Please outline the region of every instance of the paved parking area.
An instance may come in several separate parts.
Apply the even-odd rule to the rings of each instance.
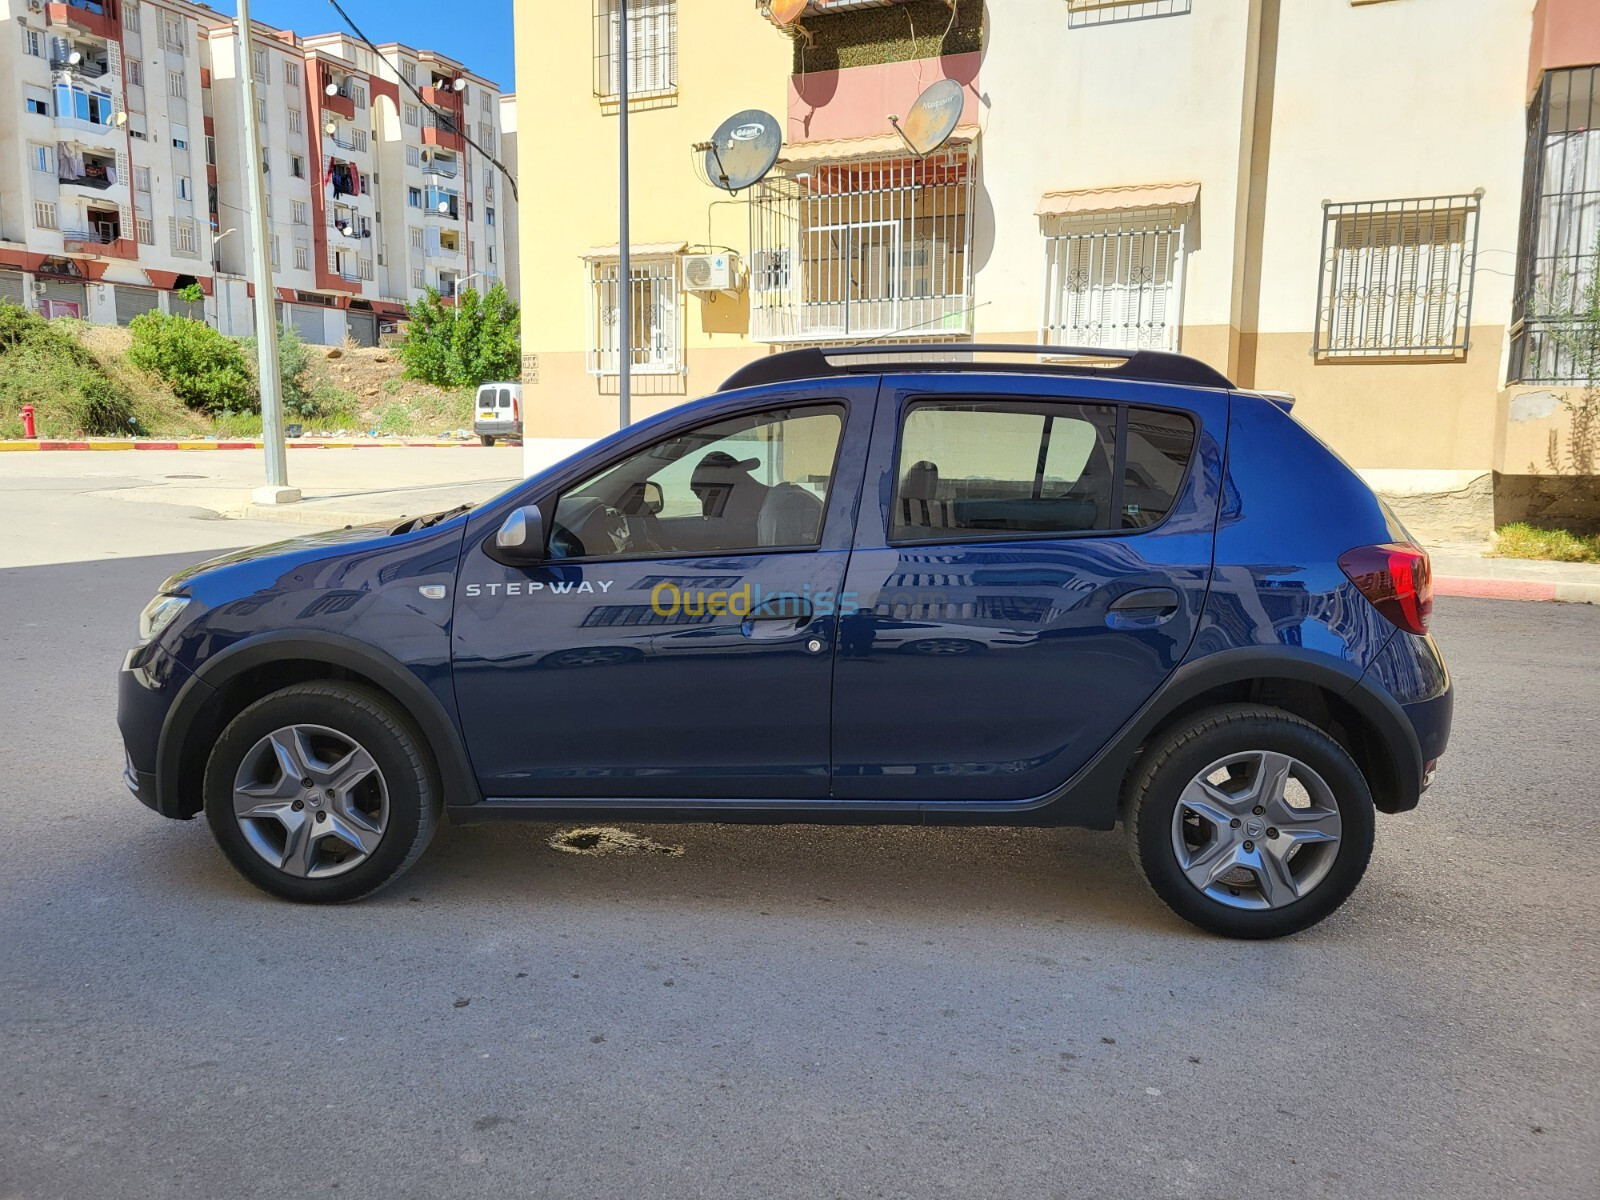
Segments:
[[[283,535],[282,528],[229,523],[0,475],[8,535],[0,551],[0,725],[5,741],[0,867],[0,1197],[450,1196],[881,1197],[1592,1196],[1600,1192],[1600,769],[1600,612],[1592,607],[1442,600],[1436,626],[1460,687],[1455,743],[1420,812],[1382,820],[1370,876],[1346,909],[1312,932],[1272,945],[1221,942],[1181,924],[1138,884],[1117,834],[1038,830],[632,827],[683,853],[579,856],[550,848],[557,826],[446,828],[416,869],[373,901],[330,910],[285,906],[252,890],[223,862],[203,824],[161,821],[121,789],[112,679],[141,606],[168,571],[214,549]]]

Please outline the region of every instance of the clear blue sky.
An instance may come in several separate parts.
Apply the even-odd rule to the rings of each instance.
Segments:
[[[352,19],[376,45],[397,40],[418,49],[433,49],[461,62],[467,68],[497,83],[504,92],[514,91],[511,0],[339,0]],[[347,30],[342,20],[327,0],[250,0],[252,19],[304,35]],[[230,16],[236,14],[236,0],[204,0],[217,11]]]

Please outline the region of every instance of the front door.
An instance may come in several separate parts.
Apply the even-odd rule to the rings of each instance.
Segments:
[[[1227,394],[1183,392],[1181,408],[1163,403],[1164,389],[1074,378],[1070,400],[1056,380],[1008,377],[986,395],[983,376],[953,375],[912,387],[885,378],[847,586],[861,610],[842,620],[834,706],[834,795],[845,800],[1022,801],[1046,795],[1072,778],[1160,686],[1188,650],[1209,584]]]
[[[504,567],[482,551],[485,530],[470,530],[459,581],[453,632],[456,690],[468,747],[485,796],[741,799],[814,799],[828,794],[830,691],[839,594],[847,563],[875,383],[852,383],[809,399],[687,423],[543,499],[550,535],[548,559],[536,568]]]

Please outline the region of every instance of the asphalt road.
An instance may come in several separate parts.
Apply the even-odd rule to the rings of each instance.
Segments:
[[[1600,609],[1483,601],[1441,601],[1436,626],[1459,686],[1455,742],[1420,812],[1383,819],[1369,877],[1346,909],[1316,929],[1278,944],[1227,943],[1186,927],[1139,885],[1117,834],[1062,831],[640,827],[683,854],[577,857],[547,847],[556,826],[446,828],[407,878],[369,902],[330,910],[289,906],[256,893],[223,862],[202,822],[167,823],[132,800],[120,785],[113,678],[141,605],[169,570],[207,551],[286,532],[78,495],[77,486],[0,477],[0,738],[0,1198],[313,1196],[948,1197],[1585,1197],[1600,1195],[1600,750]]]

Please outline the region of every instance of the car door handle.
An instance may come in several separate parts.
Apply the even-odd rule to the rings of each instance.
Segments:
[[[771,621],[809,622],[813,615],[813,606],[809,599],[796,596],[785,596],[766,600],[745,617],[746,622]]]
[[[1175,589],[1163,587],[1138,588],[1124,594],[1110,604],[1109,611],[1113,614],[1131,617],[1146,617],[1176,613],[1180,603],[1179,596]]]
[[[759,640],[789,637],[800,633],[812,622],[814,609],[809,599],[796,596],[776,597],[764,602],[744,617],[740,630],[744,637]]]

